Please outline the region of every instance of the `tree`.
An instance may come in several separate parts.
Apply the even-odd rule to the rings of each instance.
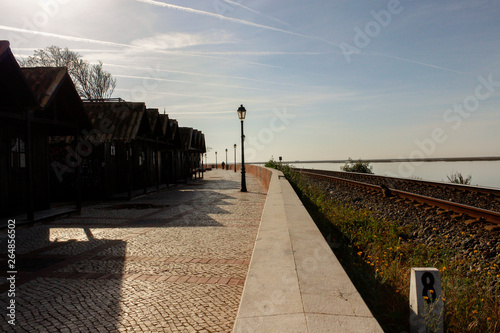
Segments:
[[[363,173],[373,174],[373,170],[372,172],[373,167],[369,166],[369,162],[364,162],[360,159],[356,162],[354,162],[350,157],[343,167],[341,167],[341,170],[348,172],[352,172]]]
[[[103,99],[110,98],[116,86],[116,80],[112,78],[111,74],[103,69],[103,65],[101,61],[97,64],[91,64],[81,59],[81,55],[75,52],[71,51],[67,48],[63,49],[57,46],[50,46],[44,49],[39,49],[34,51],[34,55],[19,61],[20,65],[24,67],[66,67],[70,76],[75,84],[76,89],[81,97],[87,99]]]

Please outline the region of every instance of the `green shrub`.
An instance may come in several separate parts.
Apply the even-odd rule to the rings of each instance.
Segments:
[[[267,167],[277,169],[279,168],[279,165],[273,158],[271,159],[267,162],[265,163],[265,167]]]
[[[359,160],[355,162],[350,158],[349,158],[345,165],[341,167],[341,170],[348,172],[352,172],[363,173],[373,174],[373,170],[372,172],[373,167],[369,165],[369,162],[363,162],[360,158]]]

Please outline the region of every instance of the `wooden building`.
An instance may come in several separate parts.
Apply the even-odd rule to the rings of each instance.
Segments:
[[[10,49],[9,42],[0,40],[0,199],[0,216],[11,216],[27,213],[27,220],[33,220],[36,212],[49,209],[51,200],[55,194],[55,190],[50,185],[49,179],[53,176],[54,170],[51,166],[49,156],[49,137],[55,135],[74,135],[78,139],[82,130],[90,128],[81,100],[70,77],[65,68],[20,68]],[[65,156],[64,171],[74,173],[74,197],[76,201],[75,209],[80,209],[78,198],[79,170],[80,166],[76,157],[71,155],[71,151],[75,151],[78,147],[70,146]]]
[[[180,128],[177,121],[159,113],[157,109],[148,109],[144,103],[128,102],[118,99],[82,102],[68,73],[66,68],[20,68],[10,49],[9,42],[0,40],[0,217],[13,217],[26,212],[28,220],[34,220],[36,214],[51,208],[51,202],[75,200],[75,211],[81,210],[81,196],[86,199],[98,199],[114,197],[130,197],[165,188],[182,180],[191,179],[201,168],[201,156],[205,151],[204,135],[199,131],[188,128]]]
[[[165,188],[171,184],[175,184],[182,175],[182,163],[178,163],[182,155],[182,147],[177,122],[166,115],[159,114],[158,109],[147,109],[144,103],[127,102],[119,99],[112,99],[103,101],[88,101],[83,103],[92,128],[83,139],[87,144],[89,151],[82,159],[82,190],[85,198],[132,197]],[[52,144],[53,150],[64,151],[64,146],[72,142],[73,137],[65,137]],[[59,192],[64,194],[64,188]]]
[[[192,128],[182,127],[178,130],[180,131],[181,144],[182,148],[180,160],[182,164],[182,177],[185,179],[190,179],[193,177],[197,177],[197,175],[201,174],[202,168],[201,162],[202,154],[206,152],[204,134],[197,130]]]

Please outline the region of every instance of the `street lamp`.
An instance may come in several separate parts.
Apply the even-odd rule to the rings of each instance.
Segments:
[[[226,153],[226,157],[225,170],[228,170],[228,166],[227,155],[228,150],[226,147],[225,151]]]
[[[238,116],[241,121],[241,142],[242,160],[241,175],[242,173],[241,184],[241,192],[247,192],[245,176],[244,154],[244,137],[243,122],[245,118],[246,114],[246,109],[245,109],[242,104],[237,110]]]
[[[217,169],[218,168],[217,163],[217,152],[215,152],[215,168]]]
[[[234,144],[234,171],[236,174],[236,150],[237,146],[238,145]]]

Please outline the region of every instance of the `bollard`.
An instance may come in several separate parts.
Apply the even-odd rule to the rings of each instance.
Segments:
[[[439,269],[434,268],[411,268],[410,291],[410,333],[417,333],[443,332],[443,318],[444,310]]]

